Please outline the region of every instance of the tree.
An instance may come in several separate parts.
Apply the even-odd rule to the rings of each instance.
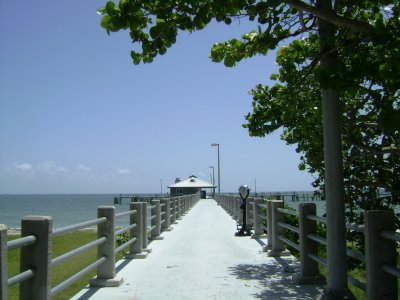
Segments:
[[[277,47],[284,41],[298,40],[302,37],[316,38],[318,46],[302,67],[314,74],[320,89],[323,119],[324,159],[323,177],[327,200],[328,238],[328,254],[333,251],[334,255],[328,255],[328,293],[343,298],[346,289],[344,197],[341,140],[342,130],[341,121],[347,121],[341,118],[340,97],[346,90],[346,62],[356,62],[353,56],[362,57],[363,48],[379,48],[389,47],[390,57],[379,58],[377,63],[384,79],[386,88],[397,89],[396,69],[388,58],[398,56],[398,2],[379,0],[375,1],[321,0],[308,1],[292,0],[277,1],[233,0],[174,1],[168,0],[121,0],[117,6],[111,0],[99,11],[104,14],[101,24],[108,32],[127,29],[133,42],[141,45],[141,51],[131,51],[134,64],[152,62],[155,56],[164,54],[176,41],[179,29],[191,32],[202,29],[213,20],[230,24],[234,19],[246,18],[258,24],[258,29],[247,34],[240,39],[233,39],[224,43],[214,45],[211,51],[211,58],[217,62],[223,61],[226,66],[231,67],[243,59],[259,54],[267,55],[268,51]],[[380,124],[385,128],[394,127],[392,121],[385,125],[384,114],[398,118],[398,107],[389,105],[379,111]],[[368,92],[373,93],[379,87],[372,81]],[[285,95],[276,90],[277,94],[282,101],[286,101]],[[366,70],[359,70],[358,78],[364,78]],[[352,46],[341,48],[347,41]],[[387,8],[388,14],[384,15]]]

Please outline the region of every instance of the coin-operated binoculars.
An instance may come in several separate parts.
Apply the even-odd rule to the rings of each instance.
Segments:
[[[241,185],[239,188],[239,194],[242,200],[240,207],[241,210],[242,208],[243,214],[243,219],[242,217],[243,222],[242,226],[239,231],[234,234],[237,236],[249,236],[251,235],[251,231],[247,229],[246,220],[246,201],[248,197],[250,192],[250,187],[249,189],[247,185]]]

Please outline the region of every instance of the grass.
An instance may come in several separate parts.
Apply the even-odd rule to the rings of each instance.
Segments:
[[[94,247],[66,261],[55,266],[51,270],[51,286],[52,288],[59,284],[84,268],[97,259],[97,249]],[[54,238],[52,242],[52,258],[55,258],[63,254],[90,242],[97,239],[97,233],[94,231],[80,231]],[[93,270],[57,294],[51,299],[69,299],[85,287],[96,274],[96,270]],[[8,276],[10,277],[19,273],[19,269],[20,249],[9,251],[8,256]],[[19,285],[15,285],[9,289],[9,299],[19,299]],[[122,253],[116,257],[116,261],[122,258]],[[19,236],[10,236],[9,240],[17,238]]]

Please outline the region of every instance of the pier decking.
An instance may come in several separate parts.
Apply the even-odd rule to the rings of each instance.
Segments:
[[[267,240],[256,240],[249,237],[235,237],[236,223],[213,199],[203,199],[194,206],[172,231],[162,233],[163,240],[155,240],[148,245],[153,250],[146,259],[122,260],[118,262],[117,277],[123,278],[124,282],[118,287],[99,288],[87,287],[71,299],[129,299],[134,300],[163,299],[310,299],[322,293],[323,286],[309,285],[296,285],[291,282],[292,273],[299,267],[297,261],[292,257],[272,258],[262,251],[262,246]]]

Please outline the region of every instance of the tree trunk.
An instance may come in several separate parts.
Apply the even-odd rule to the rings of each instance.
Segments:
[[[341,114],[339,92],[338,90],[324,88],[325,84],[321,84],[322,88],[323,128],[324,143],[325,185],[327,213],[327,257],[328,271],[326,295],[331,299],[341,299],[346,295],[347,285],[346,240],[345,213],[343,173],[343,164],[341,134]],[[321,71],[335,64],[337,60],[335,52],[330,50],[334,49],[334,43],[335,29],[333,25],[319,18],[319,36],[321,60]],[[317,9],[326,10],[332,10],[331,0],[317,0]]]

